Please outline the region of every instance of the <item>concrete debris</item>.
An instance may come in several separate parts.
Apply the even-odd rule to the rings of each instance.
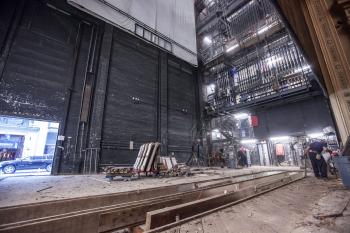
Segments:
[[[245,233],[257,232],[262,233],[269,233],[273,232],[284,233],[350,233],[350,208],[349,204],[350,194],[350,190],[344,190],[341,183],[335,179],[331,179],[327,181],[319,180],[313,177],[310,177],[305,179],[273,191],[210,215],[203,217],[203,232],[208,233],[230,233],[234,232]],[[181,233],[198,231],[198,226],[195,220],[178,227]],[[343,213],[338,217],[329,217],[316,219],[313,215],[320,214],[328,215],[337,213]],[[170,233],[172,229],[162,233]]]
[[[349,204],[350,200],[350,195],[348,195],[349,192],[345,190],[335,190],[335,191],[328,193],[323,197],[321,198],[317,204],[318,208],[314,209],[313,214],[314,218],[319,219],[323,219],[333,217],[338,217],[343,216],[343,213]]]

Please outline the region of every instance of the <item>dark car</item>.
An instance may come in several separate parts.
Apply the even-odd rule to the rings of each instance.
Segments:
[[[14,173],[17,169],[18,170],[39,169],[37,168],[46,169],[49,173],[51,170],[52,166],[53,156],[52,155],[49,155],[45,156],[32,156],[24,158],[19,159],[0,162],[0,169],[6,174]]]

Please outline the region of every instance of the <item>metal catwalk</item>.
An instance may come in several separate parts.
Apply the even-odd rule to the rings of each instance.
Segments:
[[[203,68],[203,74],[205,86],[204,91],[207,112],[213,114],[236,110],[249,106],[286,97],[307,91],[310,86],[310,81],[314,76],[309,66],[290,35],[277,11],[269,0],[196,0],[198,51]]]

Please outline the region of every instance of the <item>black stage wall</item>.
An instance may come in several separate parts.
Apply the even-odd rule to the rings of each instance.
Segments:
[[[103,22],[68,5],[66,1],[52,0],[2,0],[0,7],[0,115],[24,117],[59,122],[60,124],[58,145],[56,150],[53,170],[53,174],[68,173],[95,172],[105,165],[122,165],[134,163],[139,146],[143,143],[153,141],[161,141],[163,155],[172,153],[182,162],[187,160],[191,154],[192,135],[197,117],[195,111],[198,100],[195,68],[168,53],[137,38],[117,28]],[[134,146],[130,150],[130,141]]]

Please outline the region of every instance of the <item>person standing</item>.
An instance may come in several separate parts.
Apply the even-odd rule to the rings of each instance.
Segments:
[[[239,151],[237,153],[238,160],[238,164],[243,167],[247,166],[248,168],[248,163],[246,153],[245,155],[245,151],[243,147],[241,147]]]
[[[326,149],[327,147],[327,143],[324,141],[319,140],[312,142],[309,146],[308,151],[308,155],[312,165],[315,176],[316,177],[327,178],[327,164],[325,160],[322,155],[322,151]]]

